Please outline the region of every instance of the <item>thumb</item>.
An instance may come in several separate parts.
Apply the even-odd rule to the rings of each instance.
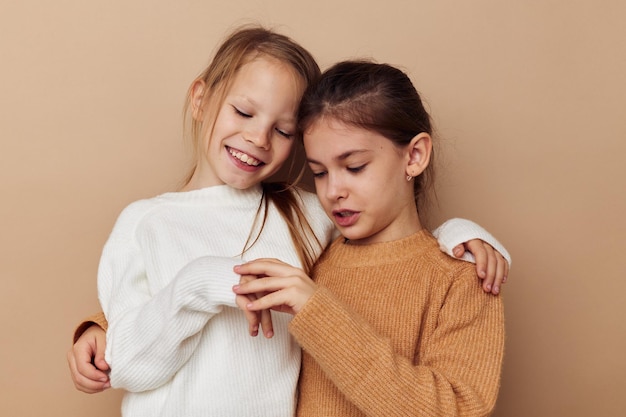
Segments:
[[[102,349],[98,349],[95,354],[94,359],[94,365],[100,370],[105,372],[109,370],[110,368],[108,364],[105,360],[104,357],[104,350]]]
[[[459,258],[463,256],[465,252],[465,248],[463,244],[459,244],[453,248],[452,253],[453,253],[455,257]]]

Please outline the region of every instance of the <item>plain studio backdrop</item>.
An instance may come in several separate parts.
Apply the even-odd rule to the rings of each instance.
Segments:
[[[104,2],[27,0],[0,4],[0,220],[0,324],[0,416],[119,416],[120,391],[88,396],[73,389],[66,360],[73,328],[83,317],[99,310],[96,293],[96,272],[101,249],[121,209],[134,200],[175,189],[186,170],[187,154],[181,138],[181,111],[187,87],[204,66],[226,32],[239,24],[255,22],[274,27],[308,47],[323,68],[343,58],[368,57],[404,68],[423,95],[437,127],[439,141],[439,205],[429,213],[432,226],[449,217],[467,217],[485,226],[506,245],[514,257],[510,281],[504,288],[507,323],[506,355],[496,416],[624,416],[626,376],[626,244],[626,162],[626,44],[626,3],[619,1],[441,1],[375,0],[294,2],[285,0],[231,1],[112,1]]]

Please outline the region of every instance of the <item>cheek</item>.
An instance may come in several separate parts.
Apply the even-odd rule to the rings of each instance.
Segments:
[[[201,135],[200,145],[202,149],[203,149],[205,153],[209,154],[211,150],[211,147],[213,143],[211,140],[211,132],[209,131],[204,131]]]
[[[275,162],[282,164],[285,162],[290,155],[294,144],[293,140],[281,140],[274,145],[275,153]]]
[[[215,139],[214,135],[211,131],[207,131],[203,136],[203,141],[204,141],[203,145],[206,153],[210,155],[213,154],[217,155],[221,149],[220,141]]]
[[[316,193],[322,207],[329,218],[332,218],[333,203],[331,199],[327,198],[327,193],[326,188],[323,184],[319,184],[315,183],[315,189]]]
[[[407,181],[401,170],[395,166],[387,169],[371,170],[365,175],[359,178],[359,184],[354,186],[358,189],[358,194],[368,199],[372,196],[380,196],[380,201],[373,200],[372,203],[381,203],[389,194],[394,198],[400,198],[402,191],[406,185]]]

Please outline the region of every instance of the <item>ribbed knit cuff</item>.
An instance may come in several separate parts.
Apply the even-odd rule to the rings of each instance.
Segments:
[[[81,323],[79,324],[74,333],[73,340],[74,344],[86,330],[93,325],[96,325],[100,327],[106,332],[108,327],[108,323],[105,317],[103,312],[101,312],[87,318]]]

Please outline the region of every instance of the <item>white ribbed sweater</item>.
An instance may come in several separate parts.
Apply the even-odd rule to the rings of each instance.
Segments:
[[[270,416],[283,417],[293,415],[300,362],[300,350],[286,330],[290,315],[273,312],[275,335],[272,339],[249,337],[247,321],[236,307],[232,286],[240,281],[231,269],[242,261],[241,252],[249,235],[261,197],[260,188],[242,191],[224,185],[187,192],[170,193],[131,204],[122,212],[104,248],[98,275],[99,298],[108,321],[106,360],[111,365],[111,386],[128,390],[123,400],[122,413],[125,417],[192,416]],[[287,227],[275,208],[271,207],[264,229],[257,243],[243,255],[243,260],[273,256],[300,267]],[[330,240],[334,227],[321,208],[315,195],[302,192],[307,217],[321,243],[325,246]]]

